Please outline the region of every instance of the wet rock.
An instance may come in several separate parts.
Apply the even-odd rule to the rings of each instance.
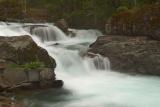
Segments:
[[[57,88],[61,88],[63,86],[64,82],[61,80],[57,80],[53,82],[53,87]]]
[[[61,29],[64,33],[68,35],[69,33],[68,27],[69,28],[68,24],[65,19],[61,19],[59,20],[55,23],[56,26]]]
[[[88,57],[93,58],[97,56],[98,55],[90,52],[86,52],[88,53],[83,55],[83,56],[87,56]]]
[[[160,65],[159,67],[160,61],[159,62],[160,56],[160,42],[158,41],[150,40],[146,37],[135,37],[119,36],[115,36],[109,35],[107,36],[103,36],[98,38],[97,41],[90,46],[91,50],[90,48],[89,52],[93,52],[93,53],[97,54],[97,53],[102,55],[108,57],[111,63],[111,69],[116,71],[130,73],[150,74],[153,75],[160,75]]]

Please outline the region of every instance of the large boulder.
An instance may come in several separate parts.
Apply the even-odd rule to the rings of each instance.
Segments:
[[[109,58],[111,65],[112,70],[129,73],[138,73],[145,74],[160,75],[160,52],[160,42],[158,41],[150,40],[146,37],[136,37],[118,36],[102,36],[98,38],[97,41],[90,46],[91,49],[88,51],[94,53],[98,53]]]
[[[55,60],[51,57],[49,56],[48,52],[44,49],[40,47],[34,42],[30,36],[25,35],[25,36],[4,37],[1,36],[0,39],[0,91],[2,91],[8,89],[13,89],[21,87],[31,85],[35,85],[31,83],[37,83],[37,84],[41,83],[43,86],[49,83],[50,83],[50,86],[54,86],[56,81],[54,70],[56,66],[56,64]]]
[[[26,36],[20,36],[8,37],[4,37],[0,36],[0,59],[2,59],[8,61],[13,62],[17,64],[23,64],[36,61],[40,61],[44,63],[45,66],[51,68],[55,68],[56,66],[55,60],[49,56],[48,52],[44,49],[40,47],[34,42],[30,36],[24,35]]]

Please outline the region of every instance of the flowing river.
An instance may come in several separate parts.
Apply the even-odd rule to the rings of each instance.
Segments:
[[[84,55],[91,44],[96,40],[98,36],[103,35],[99,31],[95,30],[80,30],[70,29],[75,35],[75,37],[66,36],[63,32],[52,24],[24,24],[10,23],[8,24],[1,22],[0,27],[1,30],[0,33],[1,36],[11,36],[30,35],[37,44],[42,47],[46,49],[50,55],[56,60],[57,66],[55,70],[58,79],[62,79],[64,81],[64,85],[62,89],[54,89],[44,90],[43,92],[39,92],[35,93],[31,96],[24,99],[24,104],[28,107],[160,107],[160,78],[153,76],[133,76],[110,71],[110,64],[108,58],[105,58],[99,55],[94,55],[97,57],[91,58]]]

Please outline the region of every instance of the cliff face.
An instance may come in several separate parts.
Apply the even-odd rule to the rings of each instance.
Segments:
[[[112,16],[108,21],[106,25],[106,32],[107,34],[124,35],[129,35],[136,36],[134,35],[141,36],[147,36],[154,39],[159,40],[160,40],[160,4],[155,4],[153,5],[146,6],[136,9],[129,10],[121,12],[120,12]]]

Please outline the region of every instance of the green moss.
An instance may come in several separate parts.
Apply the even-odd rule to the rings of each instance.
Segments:
[[[44,67],[43,63],[36,61],[37,62],[33,62],[27,63],[21,66],[24,68],[27,69],[36,69],[42,67]]]
[[[44,64],[43,63],[38,61],[33,61],[35,62],[26,63],[22,65],[15,64],[11,64],[10,67],[13,68],[23,68],[27,70],[36,69],[43,67],[44,67]]]
[[[12,68],[20,68],[21,66],[17,64],[13,63],[14,64],[10,64],[9,67]]]
[[[121,12],[126,11],[129,9],[125,6],[121,6],[117,8],[117,12]]]

